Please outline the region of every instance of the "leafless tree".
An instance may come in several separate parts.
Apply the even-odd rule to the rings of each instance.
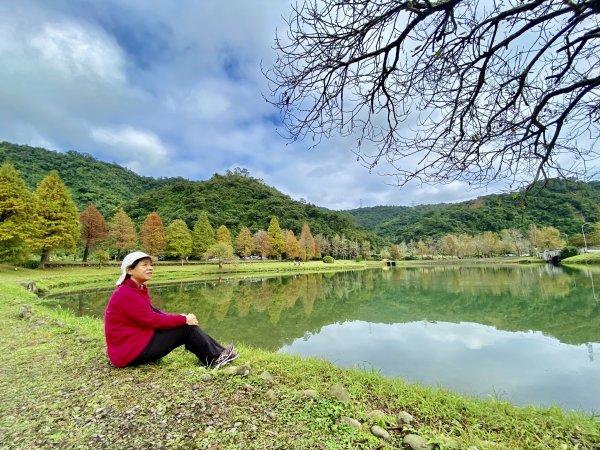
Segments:
[[[278,57],[276,63],[263,71],[272,85],[269,101],[280,108],[287,138],[292,140],[313,139],[316,146],[325,135],[356,136],[356,158],[371,169],[385,160],[400,186],[414,179],[426,183],[445,183],[462,179],[477,188],[499,180],[517,183],[554,177],[590,175],[591,162],[598,156],[600,61],[600,0],[404,0],[307,0],[294,7],[284,35],[278,34],[274,42]]]

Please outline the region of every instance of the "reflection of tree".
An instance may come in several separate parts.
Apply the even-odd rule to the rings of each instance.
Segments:
[[[271,285],[268,280],[264,280],[259,284],[253,304],[254,309],[260,312],[267,310],[269,304],[271,300]]]
[[[295,275],[284,280],[284,297],[286,302],[287,308],[293,308],[300,294],[301,290],[301,286],[299,276]]]
[[[280,279],[279,282],[272,285],[271,300],[268,306],[268,312],[271,323],[275,325],[279,322],[280,317],[281,313],[284,303],[284,287]]]
[[[246,317],[250,310],[252,304],[253,294],[251,287],[245,283],[240,283],[237,287],[234,295],[236,308],[240,317]]]
[[[220,322],[226,317],[231,301],[233,295],[234,287],[233,283],[223,283],[217,291],[219,295],[216,298],[214,309],[214,315],[216,319]]]
[[[317,296],[316,280],[314,275],[302,275],[302,289],[301,300],[304,310],[306,317],[310,317],[312,313]]]
[[[196,314],[208,332],[233,340],[272,349],[308,333],[317,333],[322,327],[332,323],[359,320],[376,323],[402,323],[425,320],[452,322],[474,322],[510,331],[538,330],[568,343],[580,344],[600,341],[600,303],[593,298],[590,278],[578,272],[550,271],[545,267],[516,267],[508,268],[485,266],[467,267],[437,267],[397,268],[385,272],[380,270],[336,273],[324,275],[306,274],[262,280],[193,284],[153,288],[151,294],[159,308],[173,312],[189,311]],[[80,293],[59,301],[66,308],[69,302],[81,312],[92,310],[101,317],[111,292],[93,292],[83,301]],[[229,298],[233,301],[239,315],[234,314],[229,307]],[[214,309],[213,322],[209,320]]]

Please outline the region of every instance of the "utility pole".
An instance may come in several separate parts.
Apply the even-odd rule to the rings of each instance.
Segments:
[[[584,251],[586,254],[588,250],[586,238],[584,230],[584,226],[588,224],[584,222],[581,227],[582,231],[583,238],[584,242]]]

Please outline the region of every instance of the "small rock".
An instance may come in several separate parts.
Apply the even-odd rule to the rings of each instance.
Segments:
[[[253,386],[248,384],[244,384],[242,387],[242,389],[248,392],[251,392],[256,390],[257,389]]]
[[[250,363],[248,362],[247,362],[243,364],[243,365],[236,368],[236,374],[244,377],[249,375],[251,371]]]
[[[368,417],[369,420],[385,417],[386,415],[383,411],[379,410],[373,410],[369,412],[367,417]]]
[[[384,429],[381,427],[377,425],[373,425],[371,428],[371,433],[375,436],[383,439],[387,441],[391,440],[390,439],[390,436],[388,432]]]
[[[329,392],[330,396],[334,397],[335,398],[339,401],[344,403],[348,402],[350,398],[348,393],[344,387],[340,384],[335,384],[330,387]]]
[[[29,281],[24,281],[19,284],[24,287],[29,291],[35,293],[39,292],[38,291],[37,284],[36,286],[35,282]]]
[[[236,375],[238,372],[238,367],[232,366],[228,366],[223,369],[223,373],[227,374],[228,375]]]
[[[433,450],[433,445],[427,443],[426,439],[418,435],[412,434],[407,434],[403,440],[404,444],[408,446],[412,450]]]
[[[32,317],[33,313],[32,307],[29,305],[22,305],[20,309],[20,311],[18,315],[18,318],[23,319],[29,319]]]
[[[269,372],[265,371],[263,371],[259,376],[264,382],[271,386],[274,384],[274,380],[272,376]]]
[[[409,413],[405,411],[402,411],[397,414],[396,419],[398,424],[401,425],[410,425],[413,421],[414,420],[413,416]]]
[[[317,393],[315,390],[309,389],[308,389],[301,391],[301,393],[302,397],[312,399],[316,399],[317,397]]]
[[[265,392],[265,396],[269,401],[273,402],[277,400],[277,396],[274,390],[272,389],[270,389]]]
[[[200,376],[200,380],[204,382],[208,382],[212,381],[212,376],[210,374],[206,373],[205,373]]]
[[[361,423],[357,420],[353,418],[342,416],[340,419],[340,423],[350,426],[351,428],[360,429],[361,427]]]

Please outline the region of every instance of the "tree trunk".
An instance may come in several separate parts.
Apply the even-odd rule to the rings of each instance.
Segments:
[[[41,255],[40,268],[44,269],[46,265],[49,261],[49,256],[50,252],[49,249],[43,249],[41,253]]]
[[[87,262],[88,257],[89,253],[89,247],[90,246],[86,245],[84,250],[83,257],[83,262]]]

